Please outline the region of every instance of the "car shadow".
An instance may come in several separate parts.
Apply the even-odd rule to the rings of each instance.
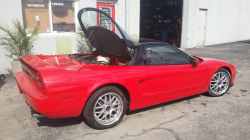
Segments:
[[[0,92],[2,87],[7,81],[4,80],[6,80],[6,76],[2,74],[1,76],[0,74]]]
[[[66,118],[52,119],[50,118],[45,117],[41,118],[36,118],[40,121],[36,123],[38,124],[36,125],[41,126],[56,127],[60,127],[69,126],[81,124],[83,121],[83,117]]]
[[[69,126],[81,124],[83,121],[88,127],[92,128],[83,117],[81,114],[79,117],[69,118],[64,118],[54,119],[43,117],[45,118],[36,118],[40,121],[36,123],[38,124],[36,125],[40,126],[56,127],[60,127]],[[128,116],[150,110],[161,107],[174,104],[180,102],[192,99],[197,98],[201,96],[206,96],[205,92],[204,94],[200,94],[184,98],[175,100],[174,101],[170,101],[165,103],[163,103],[156,105],[144,108],[133,111],[127,111],[126,114]]]

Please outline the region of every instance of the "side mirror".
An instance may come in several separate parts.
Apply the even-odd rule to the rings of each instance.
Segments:
[[[196,67],[197,66],[198,66],[200,61],[198,59],[194,58],[193,57],[192,64],[192,65]]]

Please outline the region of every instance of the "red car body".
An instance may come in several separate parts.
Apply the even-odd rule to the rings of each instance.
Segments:
[[[196,68],[191,64],[184,65],[162,66],[109,66],[94,64],[85,64],[68,58],[67,55],[52,55],[48,56],[42,55],[30,55],[26,56],[22,56],[22,61],[23,66],[29,69],[38,72],[42,81],[44,84],[44,88],[42,88],[33,80],[28,72],[21,71],[15,76],[20,90],[23,94],[25,101],[34,109],[38,112],[48,117],[53,118],[72,117],[79,116],[84,108],[85,103],[94,91],[104,86],[111,85],[116,86],[122,89],[130,99],[129,109],[133,110],[161,103],[201,93],[208,91],[209,84],[213,75],[218,69],[223,67],[229,70],[232,76],[231,85],[233,85],[236,71],[234,66],[226,62],[213,59],[203,58],[203,62],[199,64]]]
[[[209,91],[210,82],[216,71],[222,68],[226,68],[228,79],[228,85],[225,91],[233,84],[236,73],[235,67],[229,63],[219,60],[191,56],[168,44],[156,42],[153,40],[139,40],[140,44],[136,44],[119,26],[109,15],[100,10],[93,8],[83,8],[78,13],[78,19],[84,33],[88,38],[96,50],[93,54],[51,55],[32,55],[22,56],[20,61],[22,65],[23,71],[17,73],[16,78],[19,89],[23,94],[25,101],[36,111],[45,116],[52,118],[74,117],[81,115],[89,98],[97,91],[103,87],[112,86],[119,89],[125,95],[129,105],[121,108],[133,110],[165,102]],[[84,27],[87,23],[90,27]],[[124,104],[128,103],[121,100]],[[108,59],[110,64],[107,64]]]

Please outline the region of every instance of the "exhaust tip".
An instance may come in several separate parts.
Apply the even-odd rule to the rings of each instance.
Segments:
[[[29,106],[30,105],[26,102],[28,106],[30,107],[31,111],[32,118],[33,117],[37,118],[41,118],[46,117],[35,110],[30,106]]]
[[[38,118],[43,118],[44,116],[44,115],[37,113],[32,114],[33,117]]]

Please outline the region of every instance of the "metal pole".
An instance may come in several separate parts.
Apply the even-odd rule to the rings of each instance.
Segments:
[[[125,5],[125,9],[126,13],[125,18],[125,30],[128,35],[129,35],[129,0],[126,0]]]

